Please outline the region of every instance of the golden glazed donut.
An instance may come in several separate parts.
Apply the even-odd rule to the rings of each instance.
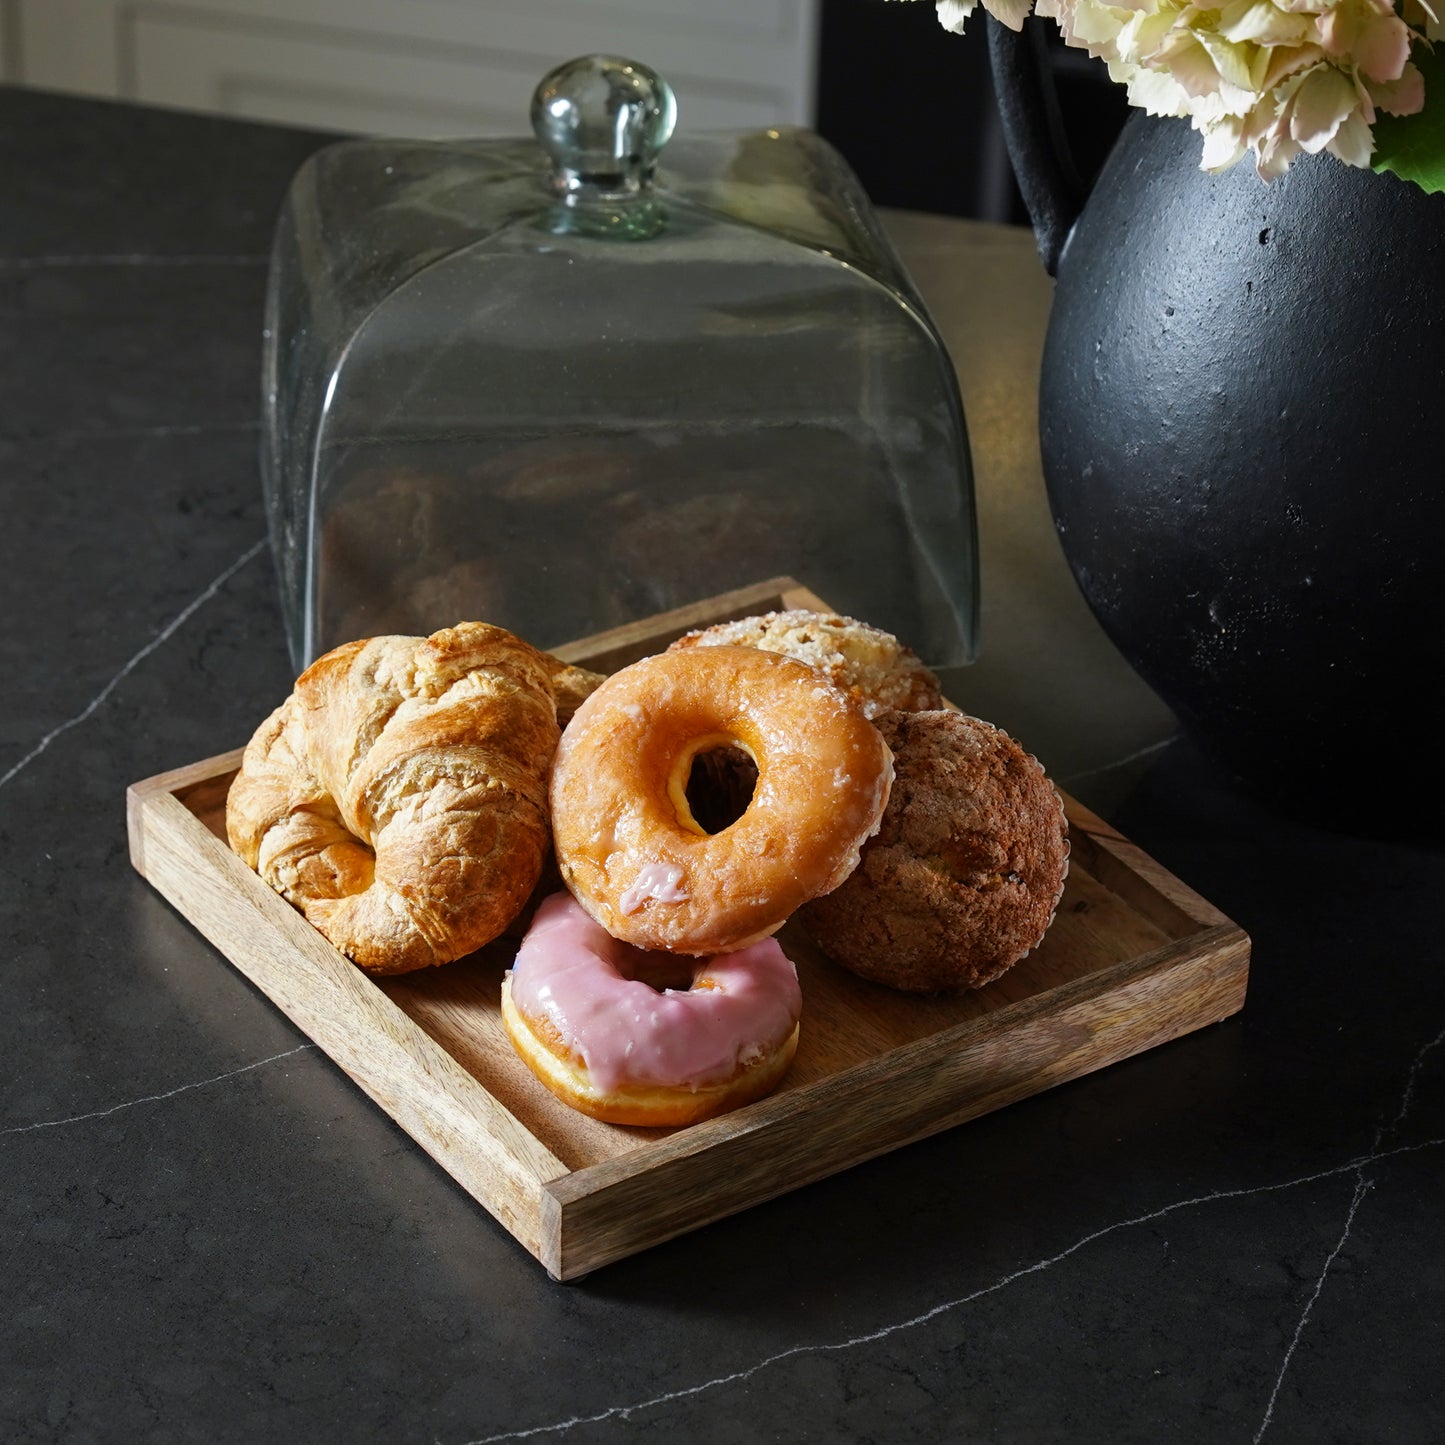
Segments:
[[[879,832],[865,847],[859,867],[839,889],[801,909],[800,918],[827,955],[863,977],[901,990],[955,992],[989,984],[1040,943],[1052,920],[1064,888],[1069,854],[1067,824],[1061,800],[1038,762],[1002,730],[960,712],[936,710],[889,714],[878,723],[895,756],[896,780]]]
[[[720,645],[748,646],[797,658],[825,672],[835,684],[855,697],[871,720],[891,709],[937,709],[943,704],[937,678],[914,653],[890,633],[849,617],[803,609],[788,609],[717,624],[686,634],[671,645],[673,650]]]
[[[253,735],[227,799],[227,831],[231,848],[354,962],[375,973],[401,972],[454,960],[497,937],[522,907],[539,878],[548,843],[545,779],[559,734],[550,679],[559,665],[500,627],[467,622],[427,638],[390,636],[349,643],[322,657],[301,675],[292,694]]]
[[[709,647],[659,654],[616,672],[581,704],[562,737],[552,772],[551,801],[556,856],[563,879],[582,905],[609,934],[639,947],[703,956],[728,953],[770,935],[803,903],[836,887],[855,867],[860,846],[878,827],[894,772],[889,749],[857,704],[813,668],[778,654],[738,647]],[[711,835],[695,820],[686,793],[693,762],[702,752],[736,746],[758,766],[757,786],[742,816]]]
[[[802,1000],[795,969],[772,938],[732,954],[707,960],[644,952],[610,937],[566,891],[544,899],[503,983],[502,1014],[509,1035],[521,1058],[551,1092],[579,1111],[609,1123],[656,1126],[686,1125],[758,1099],[775,1088],[795,1054]]]

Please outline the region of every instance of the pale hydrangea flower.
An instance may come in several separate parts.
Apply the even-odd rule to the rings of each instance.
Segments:
[[[1031,9],[1056,21],[1066,41],[1104,61],[1112,78],[1125,86],[1130,103],[1155,115],[1187,116],[1203,138],[1202,168],[1221,172],[1252,152],[1259,175],[1268,180],[1283,173],[1296,155],[1326,150],[1349,165],[1368,166],[1373,149],[1372,127],[1380,111],[1401,115],[1417,113],[1424,105],[1424,78],[1410,59],[1411,46],[1421,38],[1445,38],[1435,0],[1403,0],[1403,17],[1389,0],[1230,0],[1218,9],[1173,0],[981,0],[986,11],[1017,31]],[[980,0],[936,0],[939,19],[946,29],[960,31]]]
[[[1032,6],[1033,0],[984,0],[985,9],[996,19],[1016,31],[1020,29]],[[979,0],[936,0],[938,18],[943,27],[955,33],[962,33],[965,21],[976,9]]]

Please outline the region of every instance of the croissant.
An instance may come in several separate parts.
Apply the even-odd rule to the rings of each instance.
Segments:
[[[586,690],[588,677],[489,623],[464,623],[426,638],[391,636],[353,642],[324,655],[303,673],[290,697],[266,719],[250,741],[227,799],[226,825],[230,847],[357,965],[373,973],[401,973],[457,959],[500,935],[527,902],[549,853],[547,778],[559,734],[553,678],[569,692]]]

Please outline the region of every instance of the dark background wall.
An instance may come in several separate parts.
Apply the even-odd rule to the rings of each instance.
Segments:
[[[979,7],[960,36],[940,27],[932,0],[823,0],[816,127],[850,162],[876,204],[1005,222],[1028,222],[1003,146],[988,63],[985,12]],[[1052,22],[1031,21],[1046,38],[1046,52],[1081,175],[1091,178],[1106,155],[1128,111],[1123,88],[1110,81],[1102,65],[1062,43]]]

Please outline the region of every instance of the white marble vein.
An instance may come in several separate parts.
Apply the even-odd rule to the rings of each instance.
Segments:
[[[183,1084],[169,1090],[118,1103],[105,1108],[60,1118],[0,1129],[0,1137],[59,1127],[107,1117],[123,1110],[172,1098],[180,1094],[231,1079],[307,1050],[316,1049],[316,1045],[309,1042],[212,1077]]]
[[[1126,755],[1089,769],[1076,772],[1071,774],[1063,780],[1065,786],[1071,790],[1080,782],[1096,778],[1160,752],[1178,740],[1181,735],[1174,733],[1148,744]]]
[[[1370,1155],[1356,1166],[1356,1186],[1338,1242],[1324,1263],[1314,1289],[1305,1304],[1281,1363],[1263,1418],[1253,1439],[1257,1445],[1272,1421],[1278,1395],[1298,1343],[1324,1287],[1332,1265],[1349,1238],[1360,1203],[1375,1183],[1364,1174],[1367,1164],[1388,1155],[1380,1152],[1383,1141],[1397,1132],[1409,1114],[1418,1077],[1428,1055],[1445,1040],[1445,1029],[1419,1048],[1410,1066],[1394,1117],[1387,1122],[1383,1112],[1374,1134]]]
[[[562,1433],[581,1426],[619,1419],[627,1420],[634,1414],[746,1380],[779,1363],[800,1356],[843,1352],[922,1325],[937,1317],[999,1291],[1028,1276],[1044,1272],[1103,1237],[1185,1210],[1223,1201],[1284,1191],[1354,1172],[1386,1158],[1445,1145],[1445,1135],[1420,1143],[1386,1150],[1290,1180],[1221,1191],[1185,1199],[1096,1229],[1056,1254],[1013,1271],[990,1284],[962,1296],[939,1303],[920,1314],[843,1340],[794,1346],[758,1361],[750,1366],[682,1388],[592,1414],[469,1440],[466,1445],[497,1445],[502,1442]],[[1346,1228],[1325,1266],[1326,1272],[1346,1240],[1362,1192],[1358,1187]],[[1323,1272],[1315,1293],[1323,1287]],[[1299,1328],[1308,1316],[1308,1307]]]
[[[1376,1136],[1376,1147],[1386,1137],[1398,1130],[1405,1120],[1413,1104],[1415,1090],[1418,1078],[1427,1056],[1445,1041],[1445,1028],[1421,1047],[1411,1065],[1396,1114],[1388,1125],[1382,1125]]]
[[[1324,1263],[1313,1290],[1307,1299],[1281,1363],[1275,1382],[1268,1399],[1263,1417],[1253,1439],[1257,1445],[1271,1424],[1277,1399],[1297,1346],[1315,1306],[1323,1290],[1331,1268],[1344,1247],[1352,1230],[1356,1214],[1365,1195],[1373,1186],[1360,1167],[1356,1171],[1356,1184],[1346,1218],[1340,1236]]]
[[[97,426],[29,433],[0,433],[0,440],[23,444],[71,445],[101,442],[252,433],[259,431],[261,423],[258,419],[190,424],[164,424],[108,427]]]
[[[146,658],[165,642],[202,606],[213,597],[238,572],[265,548],[267,539],[261,538],[234,561],[123,665],[81,711],[54,727],[0,777],[1,790],[32,762],[44,753],[55,740],[93,715],[121,682]]]
[[[62,254],[9,257],[0,257],[0,271],[26,272],[59,269],[122,267],[249,267],[267,265],[268,257],[263,254],[209,254],[95,253],[91,254]]]

